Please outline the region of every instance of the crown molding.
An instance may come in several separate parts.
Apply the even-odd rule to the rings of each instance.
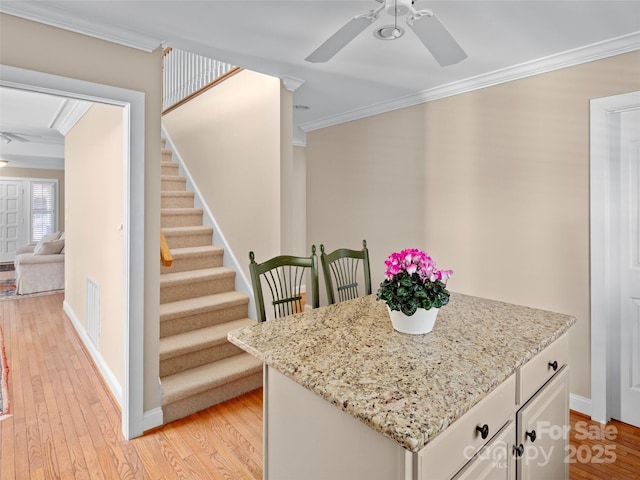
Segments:
[[[162,40],[135,32],[127,29],[104,23],[91,22],[70,14],[63,9],[49,5],[44,2],[13,2],[9,4],[0,4],[0,13],[4,13],[77,33],[148,52],[152,52],[161,45]]]
[[[51,124],[49,128],[53,128],[59,131],[64,137],[91,107],[93,103],[75,99],[67,99],[64,103],[53,122]]]
[[[288,76],[286,75],[281,78],[281,80],[283,84],[287,90],[293,92],[299,88],[305,81],[305,80],[297,78],[298,77]]]
[[[299,126],[303,131],[307,132],[371,116],[468,92],[573,66],[634,51],[640,50],[640,31],[630,34],[547,57],[491,72],[387,101],[348,111],[303,124]]]

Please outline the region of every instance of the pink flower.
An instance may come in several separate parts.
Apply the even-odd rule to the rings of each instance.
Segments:
[[[434,283],[436,280],[445,281],[450,278],[453,273],[452,270],[438,270],[435,262],[426,252],[413,248],[391,253],[385,262],[386,267],[385,276],[388,280],[392,280],[403,271],[410,275],[417,273],[423,282],[429,281]]]

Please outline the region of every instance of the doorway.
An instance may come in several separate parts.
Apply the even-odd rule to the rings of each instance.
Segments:
[[[22,244],[26,243],[23,226],[23,181],[20,179],[5,179],[0,179],[0,263],[4,263],[13,261],[18,247]]]
[[[591,418],[605,424],[611,417],[640,427],[640,305],[640,207],[638,193],[640,183],[640,91],[591,100],[591,360]]]
[[[123,253],[122,268],[123,273],[122,302],[123,341],[122,348],[123,379],[120,392],[115,392],[121,403],[123,435],[127,440],[141,435],[149,426],[144,422],[143,395],[144,371],[143,366],[144,336],[144,194],[145,190],[144,153],[145,130],[144,125],[145,93],[85,81],[2,65],[0,86],[57,95],[70,98],[118,106],[123,110],[123,123],[122,248]]]

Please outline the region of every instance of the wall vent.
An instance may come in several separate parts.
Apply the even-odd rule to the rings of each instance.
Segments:
[[[100,315],[100,287],[96,282],[89,278],[87,280],[87,332],[90,339],[94,346],[98,347],[101,328]]]

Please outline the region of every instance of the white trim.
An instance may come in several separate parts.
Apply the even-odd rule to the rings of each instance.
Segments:
[[[591,417],[591,399],[575,394],[571,393],[570,396],[570,409],[578,412],[582,414]]]
[[[304,84],[305,80],[291,76],[285,75],[281,77],[281,80],[286,89],[291,92],[295,92],[302,84]]]
[[[194,191],[194,207],[203,209],[203,225],[209,226],[213,228],[213,243],[224,248],[223,265],[235,271],[235,290],[245,294],[249,297],[248,314],[249,318],[257,319],[256,306],[251,285],[243,269],[221,229],[209,207],[204,200],[204,198],[199,190],[179,152],[173,143],[169,134],[163,126],[162,133],[166,140],[166,145],[172,152],[172,154],[179,165],[180,174],[185,176],[187,180],[187,189]]]
[[[123,305],[123,338],[122,430],[125,438],[129,439],[142,435],[144,412],[144,365],[143,361],[145,304],[144,273],[145,269],[144,250],[145,224],[144,220],[145,166],[144,158],[145,126],[144,118],[145,104],[145,95],[141,92],[13,67],[0,64],[0,86],[7,87],[120,106],[128,113],[124,128],[123,148],[128,151],[122,161],[128,184],[123,185],[123,207],[125,214],[123,229],[123,260],[124,264],[122,301]]]
[[[591,419],[605,424],[611,417],[613,406],[608,396],[610,392],[612,362],[610,356],[614,347],[610,343],[611,339],[610,324],[615,306],[612,296],[614,279],[612,273],[614,266],[611,260],[612,252],[619,244],[616,230],[611,228],[610,208],[611,176],[611,153],[613,147],[610,143],[611,129],[618,114],[623,111],[640,108],[640,91],[590,100],[590,196],[591,294]]]
[[[109,389],[120,406],[122,406],[122,387],[100,353],[93,344],[88,335],[86,330],[77,317],[75,313],[65,299],[63,302],[63,309],[69,318],[76,332],[81,339],[84,346],[91,356],[95,365],[99,370]]]
[[[294,130],[292,142],[293,146],[303,147],[307,147],[306,140],[306,132],[302,131],[301,129],[294,126]]]
[[[159,426],[163,424],[163,412],[162,407],[156,407],[156,408],[144,412],[143,423],[143,427],[144,431],[150,430]]]
[[[88,111],[92,104],[91,103],[74,99],[67,99],[63,104],[60,110],[57,114],[54,120],[49,127],[58,130],[65,137],[67,134],[84,115]]]
[[[0,4],[0,12],[70,31],[145,51],[151,52],[161,45],[162,40],[111,24],[90,22],[78,16],[72,15],[67,11],[53,5],[48,5],[43,2],[11,2],[10,4],[4,3]]]
[[[640,49],[640,32],[635,32],[630,34],[547,57],[498,70],[419,92],[380,103],[356,109],[314,121],[305,123],[298,126],[305,132],[315,130],[395,110],[444,98],[504,83],[609,57],[626,53]]]

